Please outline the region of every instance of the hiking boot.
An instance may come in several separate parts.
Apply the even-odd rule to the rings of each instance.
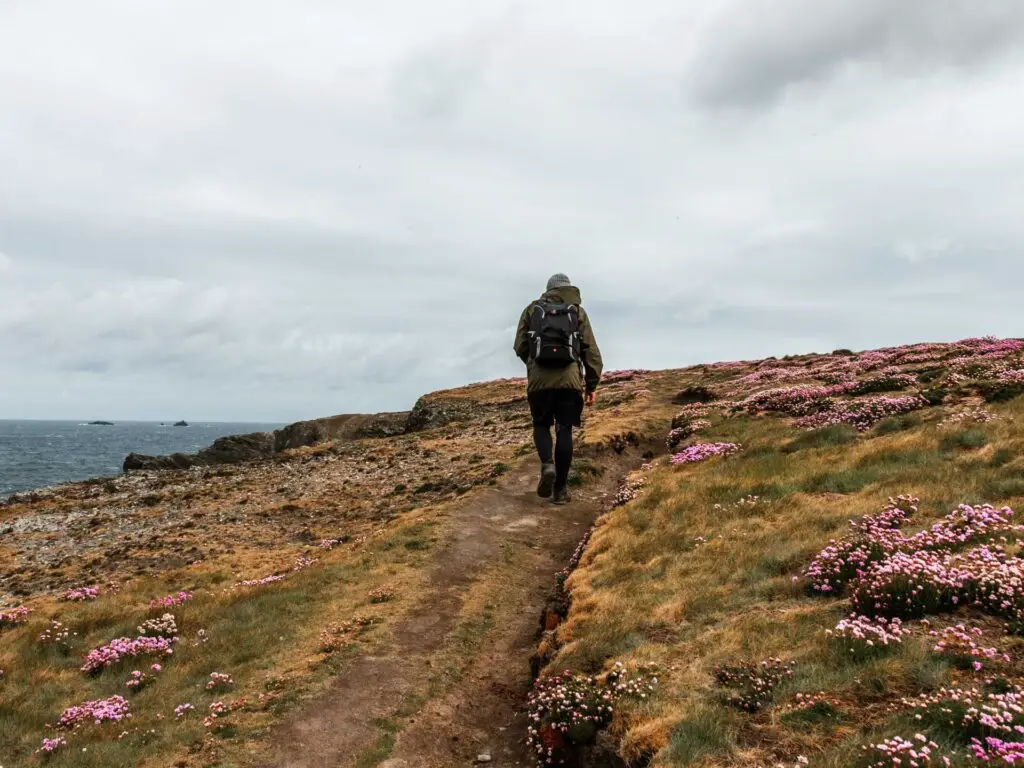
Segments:
[[[542,498],[547,498],[551,497],[556,478],[556,469],[554,463],[543,463],[542,465],[540,481],[537,488],[537,494]]]
[[[567,487],[563,487],[554,489],[554,497],[552,500],[554,504],[561,505],[568,504],[571,500]]]

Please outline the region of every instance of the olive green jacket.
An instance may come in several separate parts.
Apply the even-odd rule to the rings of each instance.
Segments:
[[[547,389],[574,389],[584,392],[592,392],[598,387],[603,367],[602,358],[586,311],[582,308],[580,292],[576,287],[555,288],[540,297],[578,305],[581,343],[581,365],[570,365],[564,368],[546,368],[535,365],[529,358],[529,316],[533,303],[525,308],[519,321],[514,344],[515,353],[528,367],[528,392]]]

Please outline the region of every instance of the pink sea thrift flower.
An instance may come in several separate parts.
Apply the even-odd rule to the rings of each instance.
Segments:
[[[126,658],[148,655],[153,656],[168,656],[173,654],[173,646],[178,638],[150,637],[143,636],[135,639],[127,638],[119,638],[112,641],[107,645],[90,651],[81,670],[88,673],[96,673],[121,661]]]
[[[719,456],[723,457],[733,455],[742,449],[741,445],[733,443],[720,442],[718,443],[698,443],[688,447],[672,456],[670,460],[672,465],[695,463]]]
[[[120,696],[113,696],[107,699],[88,701],[82,704],[66,709],[58,722],[57,727],[66,730],[77,728],[84,724],[92,722],[97,725],[107,722],[118,722],[131,718],[128,701]]]
[[[179,591],[178,593],[170,595],[152,601],[148,604],[150,609],[165,608],[179,606],[190,600],[195,596],[191,592]]]
[[[23,606],[0,612],[0,629],[4,628],[13,627],[26,622],[28,616],[31,612],[30,608]]]
[[[42,740],[42,744],[38,752],[47,755],[51,754],[63,748],[67,747],[68,743],[64,737],[57,737],[55,738],[45,738]]]
[[[95,587],[83,587],[72,589],[64,593],[63,600],[74,602],[83,602],[96,600],[100,594],[99,588]]]

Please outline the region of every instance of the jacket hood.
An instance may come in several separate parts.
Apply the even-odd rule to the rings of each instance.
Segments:
[[[542,298],[554,299],[563,303],[581,305],[581,295],[579,289],[574,286],[563,286],[551,290],[544,293]]]

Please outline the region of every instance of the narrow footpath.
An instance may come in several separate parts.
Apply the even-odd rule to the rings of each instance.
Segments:
[[[486,756],[493,767],[533,765],[525,746],[526,725],[523,706],[531,684],[530,659],[535,650],[540,616],[557,572],[564,568],[578,543],[614,493],[618,479],[636,459],[627,455],[601,457],[605,472],[573,490],[574,503],[560,508],[536,497],[536,462],[526,460],[495,485],[457,503],[450,509],[449,539],[437,552],[421,598],[397,624],[389,642],[370,655],[356,657],[326,695],[304,707],[276,729],[269,753],[255,763],[260,768],[339,768],[343,767],[426,768],[469,765]]]

